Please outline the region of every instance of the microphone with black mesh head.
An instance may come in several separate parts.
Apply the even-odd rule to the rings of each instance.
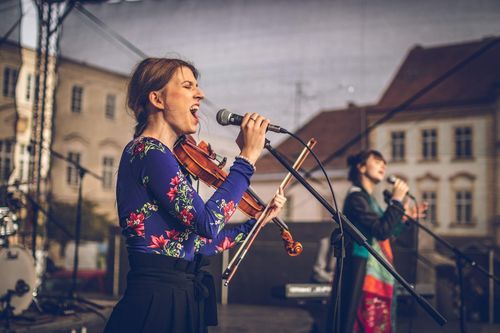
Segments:
[[[243,119],[243,116],[236,114],[235,114],[231,112],[226,109],[223,109],[219,110],[216,117],[217,121],[219,124],[224,126],[231,125],[240,126]],[[289,132],[285,129],[279,126],[271,124],[269,124],[267,130],[268,131],[270,131],[278,133],[287,133]]]
[[[386,180],[389,184],[394,185],[397,179],[398,179],[397,177],[393,175],[389,175]],[[416,200],[416,198],[408,191],[406,194],[406,195],[414,200]]]

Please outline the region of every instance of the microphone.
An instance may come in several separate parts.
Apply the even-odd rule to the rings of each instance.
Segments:
[[[237,126],[241,125],[242,120],[243,116],[236,114],[232,113],[226,109],[222,109],[217,112],[217,114],[216,118],[218,123],[223,126],[232,125],[237,125]],[[271,124],[269,124],[267,130],[268,131],[270,131],[278,133],[289,133],[287,130],[279,126]]]
[[[394,185],[396,181],[399,178],[395,177],[397,176],[391,175],[387,177],[386,181],[390,184]],[[416,198],[408,191],[406,194],[407,196],[416,201]],[[385,192],[384,190],[384,194],[385,196]],[[392,194],[391,195],[392,197]]]
[[[383,192],[384,201],[388,204],[389,204],[392,198],[392,192],[387,189],[386,188]]]

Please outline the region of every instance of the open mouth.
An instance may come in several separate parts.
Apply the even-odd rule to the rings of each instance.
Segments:
[[[190,111],[194,118],[198,120],[197,112],[199,111],[199,106],[197,105],[193,105],[192,107],[191,105]]]

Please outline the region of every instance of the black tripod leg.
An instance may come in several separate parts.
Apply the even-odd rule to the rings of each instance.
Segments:
[[[87,304],[93,307],[101,310],[105,307],[94,302],[87,300],[87,299],[76,296],[75,299],[77,301],[82,303]]]
[[[460,332],[462,333],[466,333],[465,318],[465,304],[464,299],[465,299],[464,295],[463,274],[463,269],[462,262],[461,258],[457,257],[456,260],[457,269],[459,286],[460,299],[459,310],[460,328]]]

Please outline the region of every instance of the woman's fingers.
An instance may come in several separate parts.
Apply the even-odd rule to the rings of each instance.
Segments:
[[[254,164],[259,157],[264,147],[266,131],[270,121],[256,113],[248,113],[243,117],[240,134],[238,137],[238,145],[241,150],[241,155],[247,158]]]
[[[264,224],[268,222],[272,219],[278,216],[285,204],[287,200],[285,196],[282,194],[284,193],[283,189],[279,188],[277,192],[273,198],[270,204],[270,208],[268,212],[268,217],[265,219]]]
[[[282,208],[286,202],[287,200],[285,196],[284,195],[284,190],[280,187],[279,187],[273,199],[274,203],[279,207]]]

